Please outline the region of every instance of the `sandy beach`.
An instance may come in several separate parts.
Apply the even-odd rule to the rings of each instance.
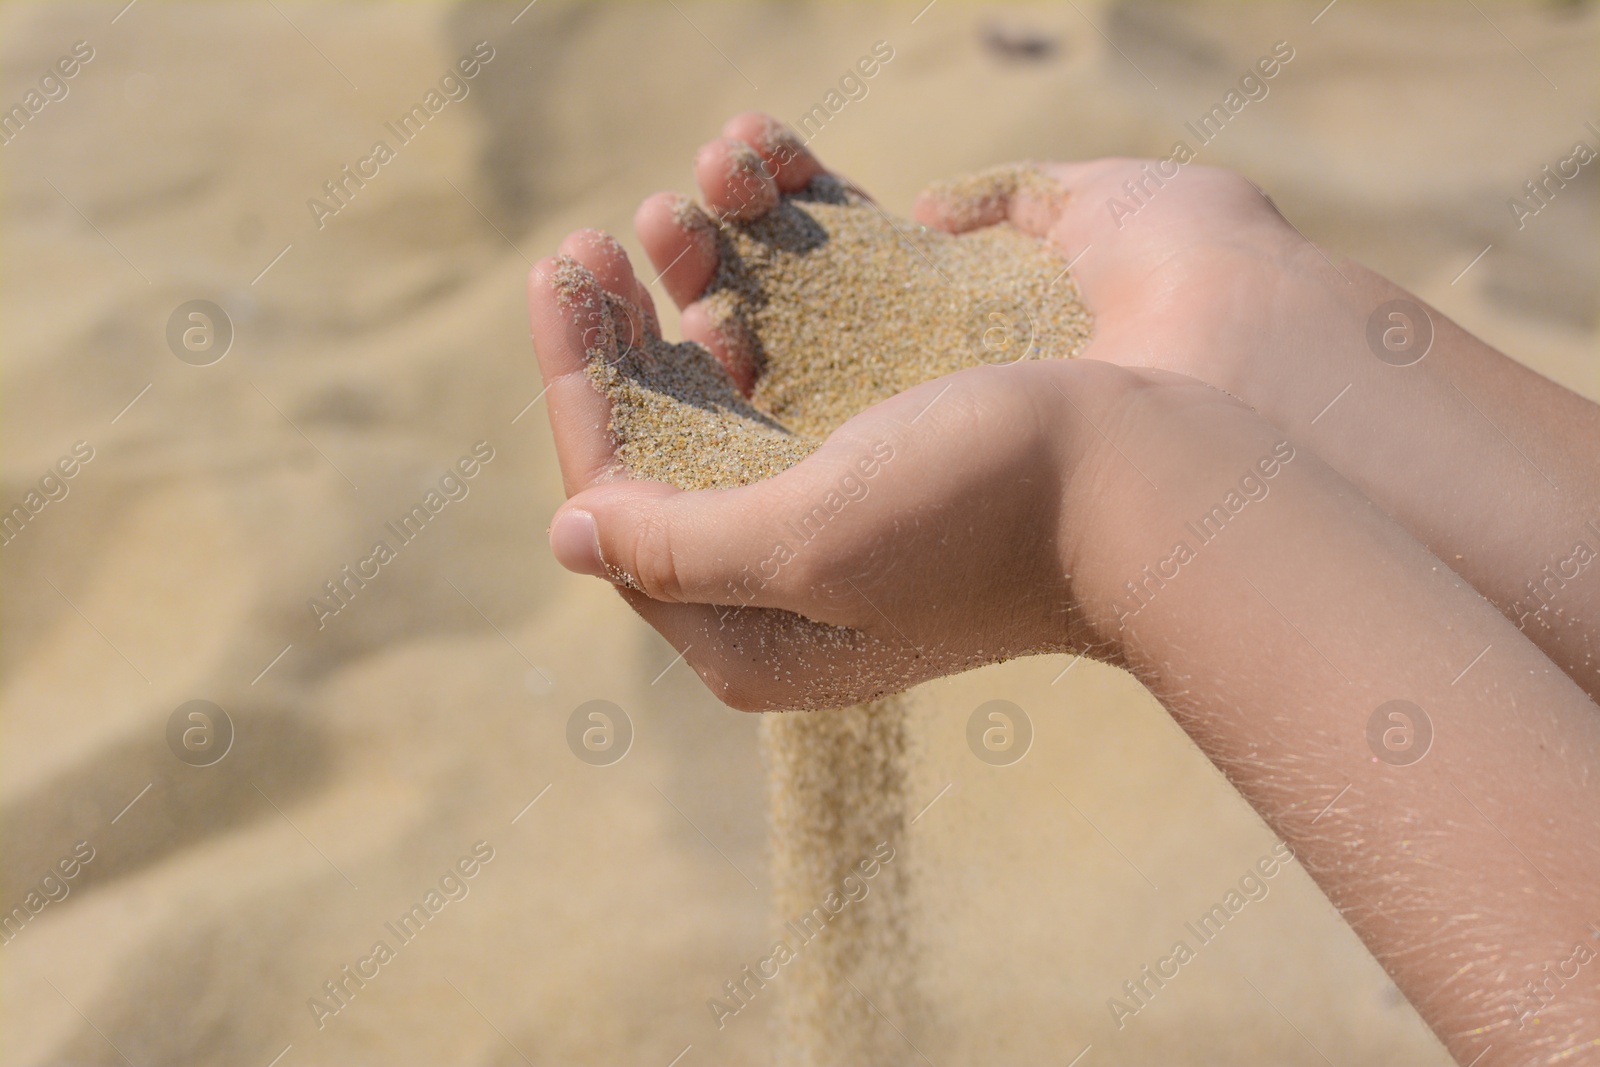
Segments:
[[[666,644],[600,583],[561,571],[544,533],[562,494],[523,305],[527,268],[579,225],[610,229],[649,277],[629,223],[638,201],[660,188],[692,192],[691,152],[733,112],[756,107],[811,126],[811,148],[899,214],[927,182],[1014,159],[1167,154],[1184,138],[1202,161],[1248,172],[1309,238],[1385,273],[1491,343],[1583,394],[1599,398],[1595,166],[1520,218],[1509,202],[1580,142],[1599,147],[1593,4],[1226,4],[934,5],[164,4],[0,7],[0,106],[28,112],[5,131],[3,504],[27,513],[0,536],[6,642],[0,648],[0,910],[44,900],[0,945],[0,1064],[769,1064],[778,977],[731,1018],[706,1003],[769,948],[769,854],[756,720],[720,706]],[[1143,689],[1121,671],[1064,657],[1037,657],[930,683],[911,698],[918,814],[899,857],[914,877],[919,970],[931,1023],[906,1037],[921,1063],[1098,1064],[1444,1064],[1451,1060],[1304,872],[1290,862],[1131,1019],[1107,1005],[1275,849],[1275,838]],[[992,699],[1023,707],[1035,737],[1020,763],[990,767],[968,750],[967,719]],[[586,763],[568,742],[573,710],[600,699],[625,711],[632,739],[620,760]],[[1201,143],[1194,123],[1277,41],[1295,53],[1265,93]],[[218,706],[225,753],[180,758],[188,701]],[[878,41],[893,57],[836,110],[825,101]],[[655,286],[669,338],[676,319]]]

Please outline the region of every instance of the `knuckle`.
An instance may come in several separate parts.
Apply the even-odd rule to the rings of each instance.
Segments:
[[[645,595],[656,601],[682,602],[683,592],[673,552],[671,529],[661,512],[653,512],[641,521],[634,532],[632,548],[633,564],[633,577]]]

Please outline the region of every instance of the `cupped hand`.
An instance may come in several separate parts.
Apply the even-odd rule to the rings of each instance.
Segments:
[[[737,489],[690,492],[627,478],[615,456],[607,401],[584,375],[586,351],[602,335],[599,294],[562,304],[553,282],[559,261],[541,261],[529,279],[533,330],[569,499],[551,523],[552,549],[569,570],[608,577],[726,703],[748,709],[840,706],[895,691],[926,679],[1030,651],[1107,650],[1113,643],[1073,591],[1075,547],[1129,496],[1129,460],[1101,426],[1128,433],[1128,410],[1141,406],[1152,430],[1222,398],[1194,381],[1122,368],[1165,367],[1196,374],[1221,347],[1214,333],[1250,333],[1250,323],[1225,313],[1230,300],[1262,299],[1275,275],[1312,253],[1252,187],[1221,172],[1195,171],[1191,186],[1145,208],[1145,232],[1085,271],[1093,251],[1074,227],[1084,201],[1136,163],[1113,162],[1051,169],[1073,195],[1047,204],[1021,193],[973,207],[936,190],[918,201],[923,222],[952,229],[1008,219],[1079,257],[1080,284],[1097,318],[1090,358],[976,367],[901,393],[847,421],[803,462],[772,479]],[[710,348],[744,392],[753,384],[750,355],[718,332],[700,301],[716,270],[718,250],[706,216],[754,219],[825,170],[790,133],[762,115],[737,116],[696,158],[704,209],[670,193],[650,198],[636,215],[637,232],[681,314],[683,335]],[[660,332],[649,296],[614,239],[582,230],[561,247],[593,274],[592,284],[637,309],[634,328]],[[1243,280],[1205,279],[1210,296],[1197,296],[1201,259],[1219,254]],[[1218,360],[1201,378],[1223,377]],[[1129,405],[1135,394],[1158,404]]]
[[[894,396],[847,421],[804,461],[766,481],[734,489],[685,492],[663,484],[628,479],[619,469],[609,428],[609,403],[585,376],[585,360],[600,331],[599,292],[559,295],[554,279],[564,260],[552,257],[534,266],[529,289],[533,333],[569,499],[552,520],[551,541],[557,557],[568,569],[609,578],[636,609],[669,640],[725,703],[748,709],[841,706],[900,690],[925,679],[1028,652],[1085,647],[1093,641],[1074,613],[1069,538],[1063,535],[1070,478],[1100,446],[1090,424],[1105,421],[1132,378],[1108,364],[1040,361],[972,368]],[[636,306],[641,329],[658,330],[650,303],[617,242],[594,230],[571,235],[561,249],[593,276],[584,282]]]

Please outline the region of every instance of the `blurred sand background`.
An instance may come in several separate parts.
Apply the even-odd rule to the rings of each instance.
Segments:
[[[0,9],[0,101],[9,108],[79,39],[95,56],[0,154],[4,177],[4,507],[15,504],[79,440],[96,456],[4,549],[2,908],[9,910],[81,839],[96,850],[70,889],[1,949],[3,1064],[759,1064],[772,1059],[767,1023],[781,978],[719,1032],[705,1002],[767,949],[766,840],[754,720],[718,706],[672,651],[601,585],[560,571],[542,536],[560,491],[524,316],[524,272],[572,227],[598,224],[624,237],[637,201],[661,187],[691,192],[690,154],[730,113],[754,106],[797,119],[880,39],[896,56],[821,132],[812,147],[902,214],[924,181],[1014,158],[1160,153],[1280,39],[1297,57],[1200,157],[1249,172],[1310,237],[1375,267],[1541,372],[1597,397],[1595,165],[1518,233],[1505,201],[1581,140],[1596,145],[1595,8],[1562,4],[1335,4],[1187,4],[1092,2],[1044,7],[648,4],[165,4],[9,4]],[[1446,1055],[1301,870],[1289,869],[1120,1032],[1105,1005],[1272,847],[1272,836],[1138,686],[1115,671],[1058,657],[1010,664],[928,686],[920,694],[918,796],[931,800],[901,854],[916,867],[930,1025],[907,1036],[932,1064],[1447,1064]],[[481,75],[319,232],[305,204],[481,39],[496,51]],[[469,488],[320,631],[306,603],[482,439],[495,451]],[[481,839],[495,858],[324,1027],[306,1006]],[[1031,714],[1037,740],[1018,765],[989,768],[966,750],[966,718],[989,699],[1013,700]],[[607,768],[580,763],[565,743],[568,715],[591,698],[616,701],[633,719],[633,750]],[[216,766],[191,768],[167,750],[167,718],[192,698],[225,707],[238,736]],[[225,359],[195,368],[166,348],[167,317],[192,298],[219,303],[237,332]]]

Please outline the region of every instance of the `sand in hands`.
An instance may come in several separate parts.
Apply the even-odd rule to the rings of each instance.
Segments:
[[[821,177],[753,223],[714,222],[692,207],[679,220],[711,231],[721,258],[706,298],[719,329],[750,354],[756,386],[748,399],[704,347],[646,336],[638,309],[608,296],[604,326],[617,345],[597,344],[590,350],[589,376],[610,399],[618,458],[629,475],[693,489],[730,487],[764,479],[798,462],[848,417],[910,386],[975,365],[1077,355],[1089,339],[1090,321],[1059,255],[1005,223],[955,238],[894,218],[831,177]],[[853,708],[763,717],[763,753],[768,767],[775,915],[794,957],[768,985],[781,985],[778,1060],[799,1067],[920,1063],[912,1044],[922,1025],[915,980],[915,945],[909,925],[907,701],[894,696]],[[1058,195],[1048,180],[1027,168],[1001,168],[966,179],[957,190],[976,218],[1019,187],[1041,197]],[[797,640],[857,644],[863,635],[796,618],[779,630]],[[557,274],[557,285],[570,296],[588,272],[572,261]],[[867,895],[846,903],[841,888],[852,873]],[[877,872],[862,880],[864,860]]]

